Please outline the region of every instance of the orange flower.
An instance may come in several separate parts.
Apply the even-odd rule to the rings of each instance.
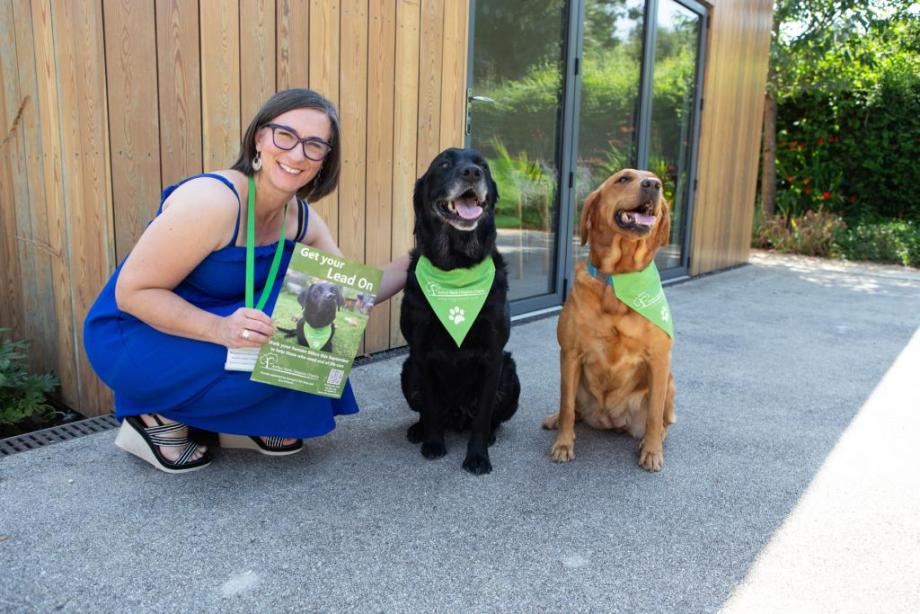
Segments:
[[[787,176],[786,179],[789,184],[793,183],[794,179],[794,177],[792,176]]]
[[[810,195],[812,192],[813,191],[809,188],[805,188],[803,191],[806,195]]]
[[[807,178],[803,179],[803,184],[807,186],[808,185],[811,183],[811,179],[806,177]]]
[[[830,192],[823,192],[821,196],[821,200],[827,200],[831,198],[832,197],[832,193]]]
[[[816,144],[822,144],[825,142],[825,138],[821,137],[820,137],[816,140]]]

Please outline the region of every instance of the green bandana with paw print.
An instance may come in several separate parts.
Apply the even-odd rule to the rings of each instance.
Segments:
[[[663,330],[669,336],[673,338],[673,324],[668,303],[663,290],[657,266],[653,260],[644,270],[639,272],[609,275],[604,275],[588,260],[586,269],[594,277],[612,286],[615,296],[622,302]]]
[[[415,276],[429,304],[459,348],[483,306],[491,288],[495,275],[495,266],[491,256],[470,268],[461,268],[445,271],[436,268],[426,256],[420,256],[415,269]]]
[[[315,350],[321,350],[329,340],[332,334],[332,324],[317,328],[312,328],[304,322],[303,333],[309,348]]]

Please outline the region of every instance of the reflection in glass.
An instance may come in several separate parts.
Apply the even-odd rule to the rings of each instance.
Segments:
[[[681,265],[681,253],[687,215],[691,147],[698,47],[701,22],[700,16],[671,0],[661,0],[658,10],[652,92],[652,114],[649,153],[649,169],[662,179],[666,198],[671,206],[672,227],[670,244],[662,248],[657,255],[656,262],[660,270]]]
[[[508,264],[511,300],[554,292],[557,206],[558,156],[563,96],[563,45],[567,25],[565,0],[478,0],[475,5],[472,94],[494,100],[470,102],[471,144],[487,158],[500,195],[497,210],[498,242]]]
[[[583,59],[579,113],[578,155],[575,182],[576,205],[573,248],[576,263],[587,256],[587,247],[581,247],[578,235],[578,224],[585,197],[600,185],[605,178],[623,168],[636,167],[640,83],[642,60],[644,0],[587,0],[585,8]]]

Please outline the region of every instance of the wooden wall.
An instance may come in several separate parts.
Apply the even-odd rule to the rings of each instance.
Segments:
[[[4,0],[0,5],[0,112],[3,138],[0,160],[0,285],[0,325],[33,342],[32,361],[37,370],[52,370],[61,378],[63,401],[87,416],[112,410],[112,396],[94,375],[82,350],[82,322],[99,290],[117,263],[127,254],[155,210],[161,188],[189,174],[228,167],[236,158],[242,133],[260,104],[279,88],[315,88],[337,104],[342,118],[343,166],[339,190],[316,204],[347,256],[379,266],[411,248],[411,195],[415,178],[441,148],[463,143],[469,0]],[[365,351],[381,350],[399,343],[397,299],[375,309],[366,336]]]
[[[698,163],[698,185],[692,223],[691,274],[696,275],[746,262],[749,256],[759,157],[764,98],[772,21],[772,0],[720,0],[710,2],[710,23],[704,81],[704,110],[701,117]]]

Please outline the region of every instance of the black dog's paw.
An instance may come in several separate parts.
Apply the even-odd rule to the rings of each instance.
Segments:
[[[490,473],[492,470],[492,466],[488,456],[489,455],[469,453],[465,459],[462,466],[467,471],[475,475],[482,475]]]
[[[409,442],[416,444],[421,443],[423,438],[422,424],[420,420],[407,429],[406,436]]]
[[[445,444],[439,440],[435,442],[424,442],[421,448],[421,452],[424,457],[430,460],[439,458],[444,456],[447,452]]]
[[[495,444],[496,440],[496,437],[497,427],[495,431],[494,429],[490,434],[487,442],[490,447]]]

